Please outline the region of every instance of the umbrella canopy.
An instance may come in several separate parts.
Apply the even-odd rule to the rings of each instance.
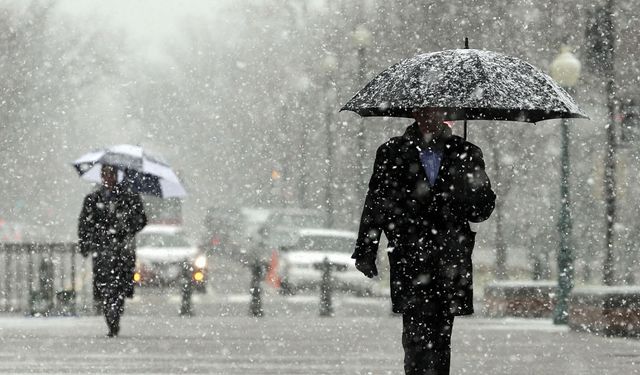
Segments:
[[[165,198],[186,196],[186,192],[174,171],[164,162],[144,151],[141,147],[123,144],[113,146],[106,149],[98,150],[87,153],[72,163],[81,178],[85,180],[97,183],[101,183],[101,169],[103,165],[110,165],[118,169],[119,182],[125,180],[133,190],[140,193],[158,196]]]
[[[533,122],[556,118],[588,118],[567,92],[556,83],[549,76],[530,64],[519,59],[498,53],[472,49],[455,49],[423,54],[404,60],[384,70],[353,97],[341,110],[349,110],[364,116],[412,117],[412,110],[419,108],[442,109],[446,111],[445,120],[499,120]]]

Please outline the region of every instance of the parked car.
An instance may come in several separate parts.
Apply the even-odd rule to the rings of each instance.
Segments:
[[[136,272],[133,279],[141,286],[181,286],[184,279],[184,273],[188,272],[189,277],[197,291],[204,292],[207,280],[208,260],[205,254],[196,246],[191,243],[181,226],[153,224],[145,227],[136,237],[137,242],[136,257]]]
[[[260,232],[267,247],[272,251],[278,251],[282,247],[290,246],[296,243],[298,235],[298,231],[303,228],[320,228],[324,226],[328,216],[325,212],[311,209],[289,208],[274,210],[266,220]]]
[[[364,277],[355,267],[355,261],[351,257],[357,237],[355,232],[350,231],[327,229],[308,229],[300,229],[297,233],[297,241],[293,245],[282,248],[280,259],[280,271],[281,283],[283,290],[292,293],[303,289],[316,288],[322,279],[321,265],[326,257],[334,267],[333,275],[334,289],[353,292],[359,295],[368,295],[372,293],[375,281]]]
[[[204,219],[204,231],[201,240],[201,246],[209,255],[216,255],[233,256],[240,251],[244,232],[242,214],[239,208],[233,207],[212,207],[208,209]]]
[[[208,208],[204,220],[204,230],[201,238],[200,245],[208,255],[222,255],[237,260],[241,260],[250,245],[250,240],[254,239],[259,236],[258,234],[264,223],[271,214],[272,210],[264,208],[220,206]]]

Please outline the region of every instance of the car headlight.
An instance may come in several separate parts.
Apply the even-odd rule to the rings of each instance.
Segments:
[[[204,273],[201,271],[196,271],[193,275],[193,280],[197,282],[203,282],[204,280]]]
[[[203,269],[206,267],[207,263],[207,259],[205,255],[199,255],[195,260],[194,262],[194,266],[199,269]]]

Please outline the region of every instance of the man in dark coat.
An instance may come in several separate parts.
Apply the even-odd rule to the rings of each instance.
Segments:
[[[117,184],[117,170],[111,166],[105,165],[101,169],[102,186],[85,197],[79,220],[78,233],[81,254],[86,257],[91,255],[93,262],[93,274],[94,298],[101,302],[103,311],[109,330],[108,337],[115,337],[119,332],[120,317],[124,309],[124,303],[125,297],[132,297],[134,288],[133,276],[135,269],[135,234],[145,226],[147,221],[142,200],[139,194],[131,192],[124,183]]]
[[[368,277],[377,275],[376,258],[380,236],[384,232],[389,244],[389,254],[392,307],[394,312],[403,314],[403,345],[405,352],[404,366],[406,374],[449,374],[450,356],[450,341],[454,316],[473,314],[472,262],[471,257],[476,233],[470,230],[469,222],[481,222],[489,217],[495,205],[495,195],[485,172],[482,152],[478,147],[452,134],[450,129],[443,121],[444,113],[436,110],[418,110],[413,112],[416,122],[409,126],[403,136],[392,138],[378,148],[373,171],[362,215],[356,249],[352,256],[356,261],[356,267]]]

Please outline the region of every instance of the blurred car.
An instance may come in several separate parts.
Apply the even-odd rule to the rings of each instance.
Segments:
[[[338,290],[353,292],[359,295],[370,295],[375,287],[375,281],[364,277],[355,267],[355,260],[350,258],[358,235],[354,232],[350,231],[327,229],[314,229],[308,228],[299,230],[297,240],[294,245],[282,248],[280,259],[280,275],[282,288],[286,291],[292,293],[302,289],[315,288],[320,284],[322,277],[321,265],[326,257],[334,267],[333,276],[333,287]]]
[[[209,208],[204,219],[204,230],[201,237],[200,246],[209,255],[222,255],[237,260],[242,261],[246,251],[252,240],[259,236],[259,232],[264,223],[271,214],[273,210],[264,208],[219,206]]]
[[[204,230],[200,244],[207,254],[214,255],[219,255],[232,256],[238,253],[241,248],[242,239],[244,238],[243,217],[241,210],[235,207],[230,207],[221,206],[217,207],[210,207],[205,214],[204,223]]]
[[[152,224],[145,227],[136,237],[137,242],[136,255],[136,271],[134,275],[134,281],[141,286],[181,286],[186,273],[197,291],[204,292],[206,288],[208,265],[208,260],[206,256],[198,247],[191,244],[181,226]]]
[[[261,230],[264,224],[273,213],[273,209],[267,208],[248,207],[244,207],[241,209],[244,219],[243,224],[244,228],[244,232],[247,238],[252,239],[258,237]]]
[[[310,209],[291,208],[274,210],[265,221],[260,231],[264,242],[268,248],[267,250],[278,251],[282,247],[290,246],[295,244],[299,235],[298,231],[303,228],[320,228],[324,226],[327,220],[327,214],[322,211]]]

